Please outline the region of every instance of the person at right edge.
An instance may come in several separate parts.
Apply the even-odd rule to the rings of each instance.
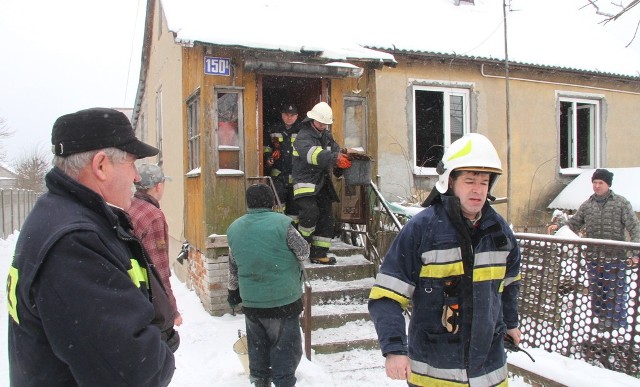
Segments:
[[[630,238],[632,242],[640,242],[640,223],[629,201],[624,196],[614,193],[611,189],[614,174],[606,169],[596,169],[592,176],[592,187],[594,192],[579,208],[575,215],[565,223],[573,232],[578,233],[584,227],[586,237],[591,238],[625,241],[625,231],[628,231]],[[605,247],[607,257],[598,257],[598,252],[587,252],[589,259],[588,265],[589,285],[589,291],[591,295],[591,308],[599,328],[607,331],[611,331],[627,327],[627,309],[626,300],[629,296],[629,286],[626,280],[626,271],[628,267],[638,267],[638,261],[637,252],[628,252],[623,249],[615,249]]]
[[[299,210],[299,220],[298,229],[302,236],[311,244],[310,261],[317,264],[336,264],[336,258],[327,256],[334,232],[334,218],[332,212],[332,202],[338,202],[339,198],[332,182],[331,171],[337,177],[341,176],[346,168],[351,167],[350,157],[341,148],[336,142],[327,127],[333,123],[331,107],[325,102],[320,102],[310,110],[300,126],[299,132],[294,143],[292,170],[294,198]]]
[[[491,190],[502,171],[501,162],[491,142],[482,135],[473,132],[452,143],[445,153],[437,168],[439,179],[423,206],[427,207],[406,224],[395,239],[385,257],[370,293],[369,310],[377,332],[382,353],[385,357],[386,375],[392,379],[407,380],[409,386],[506,386],[508,374],[504,344],[505,334],[517,346],[520,341],[518,307],[517,303],[520,279],[520,251],[514,235],[506,221],[490,206]],[[405,317],[402,312],[410,306],[412,310],[408,333],[405,333]]]

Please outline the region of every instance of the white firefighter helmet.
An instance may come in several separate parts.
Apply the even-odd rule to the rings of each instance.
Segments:
[[[470,133],[465,135],[461,138],[453,142],[445,152],[442,159],[437,166],[437,171],[439,175],[439,179],[436,183],[437,190],[441,193],[446,193],[448,189],[450,173],[454,170],[461,170],[483,172],[487,172],[492,173],[489,188],[489,193],[496,180],[498,175],[502,174],[502,169],[501,162],[496,150],[490,141],[483,135],[476,133]]]
[[[332,110],[330,106],[325,102],[319,102],[307,113],[307,117],[327,125],[333,124],[332,114]]]

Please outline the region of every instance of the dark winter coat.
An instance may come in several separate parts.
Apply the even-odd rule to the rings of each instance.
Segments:
[[[9,332],[9,363],[11,384],[17,386],[167,386],[174,372],[174,357],[168,345],[161,338],[161,330],[172,330],[173,320],[169,321],[171,308],[162,292],[162,286],[147,262],[141,244],[132,236],[126,213],[109,205],[97,194],[55,168],[45,176],[49,192],[41,197],[28,217],[20,234],[8,280]],[[163,310],[151,303],[151,298],[164,301]]]
[[[408,354],[411,360],[411,374],[408,382],[418,386],[437,386],[461,383],[473,386],[488,386],[500,383],[508,377],[503,341],[506,330],[518,327],[517,299],[519,290],[520,251],[515,238],[507,223],[487,204],[483,207],[479,225],[473,227],[461,216],[459,198],[441,195],[433,204],[412,218],[397,236],[385,257],[370,294],[369,309],[376,328],[382,353]],[[459,330],[452,334],[443,326],[442,318],[444,305],[459,305]],[[412,309],[408,338],[405,332],[405,318],[402,312],[411,303]]]
[[[269,134],[271,145],[270,149],[274,150],[276,149],[280,151],[280,156],[274,163],[270,170],[270,176],[274,178],[281,178],[283,182],[288,184],[291,183],[292,164],[293,152],[293,144],[296,139],[300,127],[298,122],[294,123],[288,130],[285,124],[281,120],[275,126],[271,128]]]
[[[317,195],[324,185],[328,187],[331,201],[339,201],[338,197],[332,182],[331,175],[332,170],[335,166],[338,155],[340,151],[340,147],[335,141],[328,130],[319,131],[312,127],[311,121],[303,121],[301,127],[294,144],[292,167],[292,172],[294,184],[294,198]]]
[[[598,199],[594,193],[581,205],[575,215],[568,219],[567,224],[571,230],[577,233],[584,227],[586,231],[586,237],[591,238],[616,240],[621,241],[625,240],[625,230],[628,230],[632,242],[640,242],[640,223],[629,201],[622,196],[616,194],[610,190],[610,195],[602,199]]]

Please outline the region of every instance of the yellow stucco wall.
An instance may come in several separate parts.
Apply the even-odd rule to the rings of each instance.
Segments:
[[[161,207],[166,217],[169,229],[170,239],[170,258],[176,257],[184,237],[184,170],[183,159],[182,88],[181,69],[181,47],[175,44],[172,34],[167,30],[166,23],[163,18],[162,33],[159,34],[159,29],[157,25],[158,18],[154,16],[154,23],[151,40],[155,43],[151,45],[152,52],[147,74],[146,86],[140,110],[146,124],[146,141],[157,147],[157,137],[158,127],[156,119],[156,95],[160,90],[162,94],[163,166],[164,173],[173,179],[166,183],[164,197],[161,203]],[[159,158],[153,157],[145,161],[151,163],[157,163]],[[158,2],[156,2],[155,14],[158,15]]]
[[[497,204],[496,209],[516,226],[537,226],[549,221],[549,211],[546,207],[554,197],[575,175],[564,175],[560,173],[558,157],[559,140],[558,123],[558,95],[599,97],[602,101],[602,167],[621,167],[638,166],[640,162],[633,152],[640,146],[640,82],[632,83],[555,71],[539,71],[511,69],[509,87],[511,163],[511,204]],[[504,172],[493,191],[496,197],[506,197],[508,192],[506,86],[503,69],[487,66],[482,70],[480,63],[446,60],[411,59],[396,55],[399,65],[395,68],[385,68],[376,74],[377,107],[379,142],[378,162],[379,185],[383,195],[389,200],[405,198],[412,202],[424,199],[436,180],[436,175],[416,177],[412,170],[411,153],[413,119],[410,84],[416,80],[451,86],[462,85],[470,87],[471,131],[482,133],[492,140],[502,160]]]

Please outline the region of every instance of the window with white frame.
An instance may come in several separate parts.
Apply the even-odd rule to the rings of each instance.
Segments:
[[[560,139],[559,160],[561,169],[582,168],[595,168],[599,167],[600,161],[599,149],[601,104],[599,99],[559,97],[560,110],[559,124]]]
[[[362,150],[366,151],[367,136],[366,127],[367,123],[366,118],[366,99],[363,97],[344,97],[344,136],[345,134],[344,144],[346,148],[362,148]]]
[[[215,141],[217,149],[218,163],[218,169],[242,170],[243,166],[243,115],[242,90],[235,88],[216,88],[215,93]]]
[[[470,118],[469,89],[413,85],[413,110],[414,114],[413,133],[413,153],[414,173],[420,175],[436,174],[435,169],[445,150],[450,144],[470,131]]]
[[[188,166],[189,172],[200,167],[200,139],[201,135],[200,128],[200,93],[198,91],[187,100],[187,114],[188,160]]]

